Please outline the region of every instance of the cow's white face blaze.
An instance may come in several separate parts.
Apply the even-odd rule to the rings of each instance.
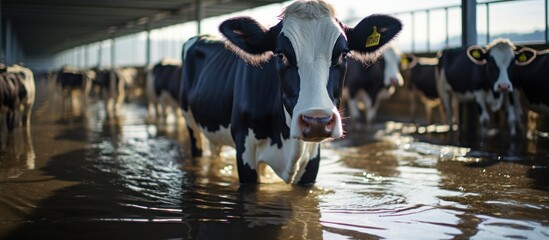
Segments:
[[[489,52],[488,69],[490,78],[495,78],[495,81],[493,85],[493,91],[498,92],[513,92],[513,86],[511,82],[509,77],[508,70],[511,64],[515,57],[513,45],[507,42],[502,42],[497,44],[490,48]]]
[[[317,19],[305,19],[289,16],[285,16],[279,42],[276,53],[279,57],[279,74],[282,85],[295,88],[289,89],[283,87],[283,93],[286,99],[291,99],[291,101],[285,101],[285,109],[291,114],[290,127],[290,136],[307,141],[321,141],[325,139],[339,138],[343,136],[342,122],[337,106],[340,102],[337,95],[335,100],[332,91],[341,92],[341,89],[337,89],[341,84],[329,84],[330,79],[334,81],[343,81],[343,79],[334,79],[334,74],[344,76],[345,68],[333,68],[334,65],[341,64],[343,60],[341,55],[345,55],[348,50],[344,47],[335,45],[342,42],[337,39],[343,39],[342,30],[330,15]],[[334,48],[341,50],[334,52]]]
[[[395,46],[390,46],[387,50],[383,52],[383,57],[385,65],[384,70],[384,86],[403,86],[403,78],[400,72],[399,66],[401,61],[401,58]]]

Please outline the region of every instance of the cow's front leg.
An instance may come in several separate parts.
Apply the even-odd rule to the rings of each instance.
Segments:
[[[524,130],[523,125],[523,112],[522,107],[520,103],[520,94],[518,91],[514,91],[514,92],[509,94],[509,100],[510,106],[507,107],[508,113],[508,122],[511,128],[511,134],[512,136],[516,136],[516,132],[515,127],[518,127],[518,131],[522,131]]]
[[[475,93],[475,98],[479,114],[481,126],[481,130],[482,134],[486,134],[489,126],[489,122],[490,120],[485,100],[484,95],[481,91]]]
[[[202,149],[202,145],[201,132],[198,127],[190,126],[188,124],[187,129],[189,134],[189,138],[191,146],[191,153],[192,157],[201,157],[203,152]]]
[[[357,102],[356,99],[352,98],[351,97],[348,101],[348,105],[349,113],[352,119],[351,119],[354,123],[358,122],[359,114],[360,114],[359,110],[357,106]]]
[[[235,134],[234,140],[236,145],[236,153],[237,167],[240,184],[253,184],[258,182],[258,175],[256,170],[255,159],[255,149],[252,143],[246,141],[246,134],[244,133]]]

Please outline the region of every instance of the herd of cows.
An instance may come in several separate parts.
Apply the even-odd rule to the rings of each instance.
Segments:
[[[516,135],[523,127],[522,100],[529,109],[542,114],[549,114],[549,96],[545,93],[549,87],[549,51],[537,51],[529,48],[516,46],[508,39],[498,39],[484,47],[479,45],[442,50],[436,58],[422,58],[402,53],[390,43],[403,27],[398,19],[384,15],[373,15],[365,18],[354,27],[346,26],[336,18],[332,7],[323,1],[296,1],[284,9],[280,23],[270,28],[263,28],[254,18],[240,17],[225,20],[219,28],[226,40],[204,35],[194,37],[184,43],[181,60],[163,60],[146,71],[145,91],[149,104],[149,116],[165,120],[167,111],[158,106],[170,106],[178,119],[186,124],[191,141],[191,153],[195,158],[202,155],[202,136],[210,142],[214,155],[222,145],[235,147],[238,173],[240,183],[255,183],[259,180],[261,165],[266,163],[285,183],[314,184],[318,172],[320,156],[320,143],[344,137],[342,110],[345,103],[352,120],[361,119],[360,112],[364,110],[366,122],[371,124],[381,101],[391,96],[398,87],[405,86],[424,103],[429,120],[433,108],[442,102],[448,124],[452,124],[456,103],[471,101],[476,103],[482,130],[487,130],[491,112],[505,111],[510,135]],[[117,115],[125,98],[125,91],[137,74],[136,69],[83,69],[65,67],[50,74],[61,94],[67,99],[94,94],[102,96],[108,115]],[[16,122],[29,123],[35,88],[31,71],[20,66],[1,67],[0,97],[3,133],[13,128]],[[411,101],[413,113],[417,104]]]

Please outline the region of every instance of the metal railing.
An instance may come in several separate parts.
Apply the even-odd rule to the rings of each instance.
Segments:
[[[410,17],[410,21],[409,23],[411,34],[411,40],[409,43],[411,46],[411,52],[418,52],[416,47],[419,38],[423,39],[423,37],[417,36],[417,32],[418,26],[416,22],[418,15],[426,15],[426,24],[425,28],[426,36],[424,36],[426,53],[439,50],[438,48],[433,48],[431,24],[433,12],[434,13],[442,11],[444,15],[444,22],[445,34],[443,47],[452,47],[451,38],[460,37],[460,35],[451,36],[449,29],[450,29],[450,21],[449,16],[451,11],[457,11],[461,12],[461,5],[452,5],[450,6],[438,7],[426,9],[389,13],[399,18]],[[488,1],[477,2],[477,13],[479,13],[478,9],[485,8],[485,14],[486,16],[484,22],[486,24],[486,28],[485,32],[478,32],[479,44],[490,42],[495,35],[492,33],[490,28],[491,24],[490,14],[491,6],[502,3],[513,2],[531,2],[535,0],[488,0]],[[538,0],[543,1],[544,9],[544,34],[542,38],[534,40],[533,42],[519,42],[520,44],[549,45],[549,6],[549,0]],[[357,19],[347,19],[347,21],[351,22]],[[477,19],[477,23],[481,23],[482,19]],[[458,45],[462,45],[460,40]]]

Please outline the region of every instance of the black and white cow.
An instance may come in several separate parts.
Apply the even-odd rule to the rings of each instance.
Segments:
[[[366,124],[370,125],[375,118],[380,101],[387,99],[393,95],[397,86],[403,86],[403,79],[399,69],[400,59],[400,51],[393,45],[384,51],[380,60],[371,64],[365,64],[359,61],[352,59],[348,60],[348,68],[345,83],[345,91],[348,91],[348,106],[350,115],[354,119],[358,119],[360,114],[358,103],[364,103]]]
[[[93,70],[95,73],[95,77],[92,82],[93,89],[98,89],[101,96],[102,96],[105,106],[105,110],[108,116],[114,116],[118,114],[121,109],[124,102],[125,96],[125,90],[126,76],[121,68],[108,69],[94,68]]]
[[[16,74],[26,93],[19,101],[19,105],[16,110],[16,124],[20,125],[24,125],[30,127],[31,116],[32,110],[35,100],[36,88],[35,84],[34,75],[32,71],[28,68],[15,64],[8,67],[6,71]]]
[[[409,91],[410,109],[410,117],[412,122],[415,122],[417,110],[417,99],[418,97],[425,108],[427,122],[432,124],[432,115],[433,109],[438,107],[442,117],[443,113],[443,110],[436,86],[436,70],[438,63],[438,58],[432,58],[418,57],[413,54],[404,54],[401,63],[402,76],[403,74],[405,85]]]
[[[91,82],[95,75],[94,71],[89,71],[69,66],[64,66],[57,72],[56,77],[57,84],[62,97],[63,104],[63,108],[67,107],[74,111],[78,112],[80,110],[80,106],[87,103],[87,97],[89,93],[91,86]]]
[[[522,48],[516,52],[517,56],[517,62],[516,60],[513,82],[514,86],[519,89],[529,108],[538,113],[546,115],[549,115],[549,96],[548,92],[549,86],[549,50],[537,51],[527,48]]]
[[[7,133],[13,131],[15,124],[25,124],[28,128],[30,124],[30,113],[34,100],[34,83],[33,74],[31,70],[18,65],[14,65],[7,67],[0,63],[0,142],[3,148],[7,141]]]
[[[450,125],[452,122],[452,110],[451,103],[452,97],[456,98],[458,102],[471,101],[475,101],[477,105],[482,131],[486,132],[490,120],[487,104],[493,112],[500,110],[504,102],[507,113],[507,121],[509,125],[511,135],[516,135],[516,126],[521,126],[520,115],[522,111],[516,111],[518,103],[517,102],[516,92],[510,79],[512,67],[515,61],[516,54],[513,52],[516,48],[514,44],[508,39],[496,39],[485,47],[477,45],[465,47],[443,50],[439,58],[439,65],[437,73],[437,90],[446,110],[447,119]]]
[[[288,183],[307,184],[314,183],[318,172],[321,142],[340,138],[344,136],[339,108],[348,55],[366,61],[371,59],[370,53],[377,53],[382,46],[393,38],[401,30],[401,23],[396,19],[388,16],[376,15],[365,18],[354,28],[347,27],[335,18],[332,6],[321,0],[294,1],[283,10],[281,22],[268,29],[263,27],[254,19],[247,17],[238,17],[224,21],[220,26],[220,30],[232,44],[232,51],[227,50],[224,42],[211,40],[206,37],[195,38],[185,44],[181,106],[192,137],[193,155],[200,155],[198,135],[202,132],[215,145],[235,146],[239,181],[243,183],[256,183],[258,179],[258,169],[263,162],[271,167],[278,176]]]
[[[157,120],[162,118],[166,121],[169,107],[176,116],[177,122],[180,123],[183,119],[182,111],[179,105],[179,96],[182,79],[181,77],[182,71],[181,60],[165,58],[151,69],[148,73],[146,87],[146,91],[148,100],[149,118],[151,119],[156,118]]]

